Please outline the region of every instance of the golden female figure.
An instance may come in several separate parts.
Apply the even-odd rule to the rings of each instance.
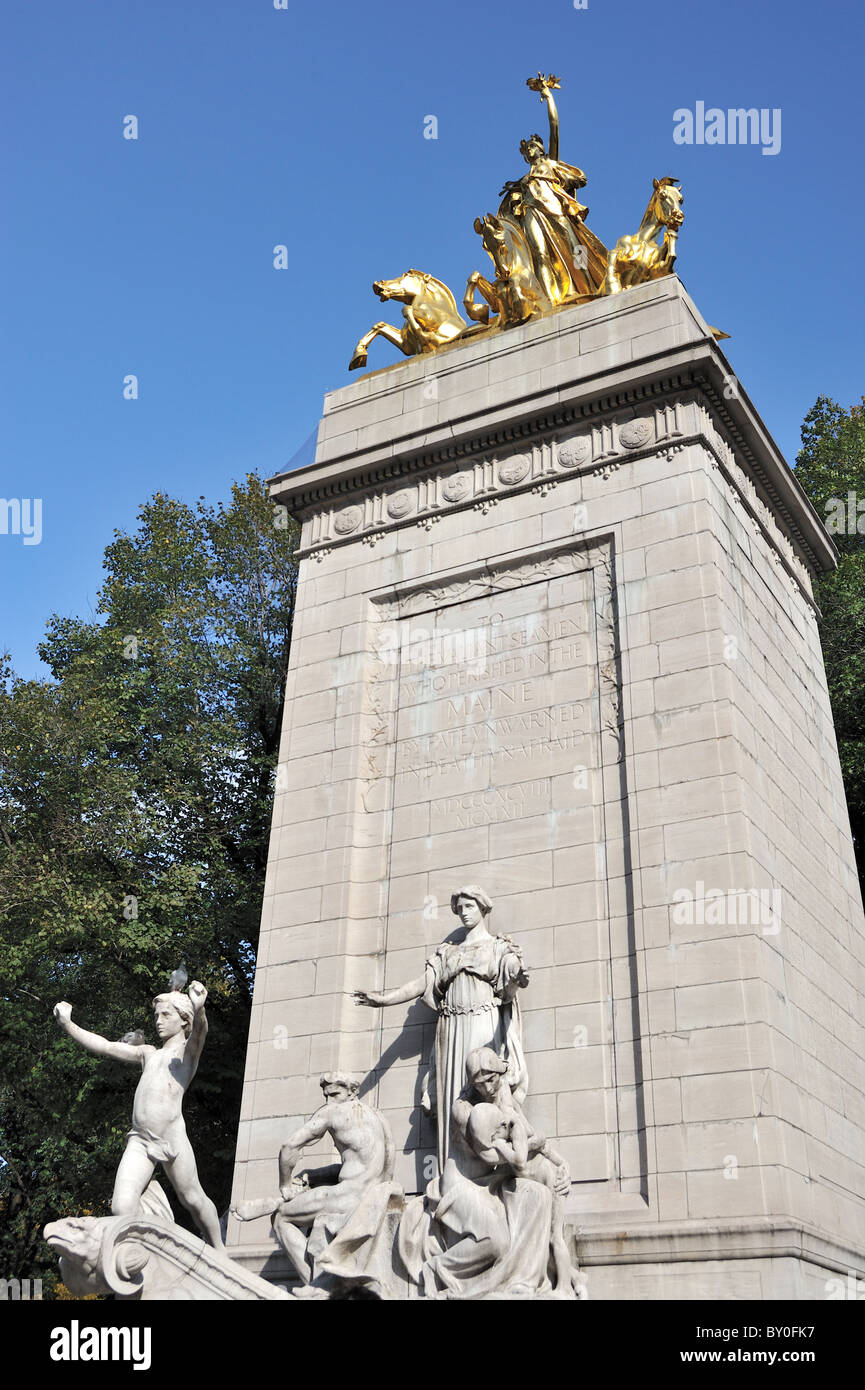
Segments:
[[[521,227],[530,249],[535,274],[552,306],[586,295],[595,295],[603,282],[606,269],[606,248],[583,223],[589,210],[574,197],[574,192],[586,185],[586,175],[578,168],[559,160],[559,133],[558,114],[552,92],[561,85],[556,77],[539,75],[527,83],[547,105],[549,122],[549,153],[545,150],[542,137],[536,133],[521,142],[520,150],[530,170],[519,180],[505,184],[498,216],[514,221]]]

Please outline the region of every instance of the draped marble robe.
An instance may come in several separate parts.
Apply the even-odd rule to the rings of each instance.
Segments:
[[[468,1299],[575,1299],[586,1295],[565,1243],[562,1204],[554,1189],[560,1175],[569,1182],[568,1166],[546,1139],[532,1128],[504,1085],[491,1104],[469,1079],[452,1113],[450,1154],[440,1179],[430,1183],[425,1195],[407,1201],[399,1228],[398,1249],[403,1266],[422,1297]],[[526,1140],[523,1158],[511,1131],[513,1122],[522,1126]]]

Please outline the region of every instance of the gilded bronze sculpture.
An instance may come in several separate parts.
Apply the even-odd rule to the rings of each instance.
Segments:
[[[608,295],[672,273],[676,257],[678,231],[683,221],[682,203],[683,197],[676,178],[653,179],[653,192],[636,235],[621,237],[609,253],[603,293]],[[658,245],[656,238],[663,229],[664,235],[662,245]]]
[[[583,225],[589,210],[574,197],[574,192],[585,186],[587,179],[582,170],[559,160],[559,122],[553,91],[561,86],[554,75],[546,77],[540,74],[526,83],[547,105],[549,128],[549,153],[545,150],[542,137],[536,133],[521,142],[520,151],[530,170],[519,180],[505,184],[498,216],[514,221],[520,228],[528,244],[533,267],[551,308],[584,295],[593,296],[600,288],[606,269],[606,247]]]
[[[490,309],[498,318],[498,326],[509,326],[518,324],[550,307],[542,286],[535,274],[528,246],[520,230],[508,219],[485,215],[483,219],[477,218],[473,224],[494,264],[497,279],[491,284],[480,272],[473,272],[469,277],[463,303],[468,316],[476,322],[486,326],[490,323]],[[475,301],[475,289],[487,303],[479,305]]]
[[[565,305],[586,303],[674,272],[677,236],[683,220],[681,191],[672,177],[654,180],[653,194],[636,235],[621,237],[610,251],[585,224],[589,209],[575,197],[588,181],[582,169],[559,159],[559,117],[553,93],[561,87],[558,77],[540,73],[526,82],[547,107],[549,131],[547,146],[537,132],[521,142],[520,151],[529,167],[524,176],[503,185],[498,213],[476,218],[474,225],[493,263],[496,278],[489,280],[478,270],[469,275],[462,303],[470,323],[461,318],[451,289],[430,274],[412,269],[397,279],[374,281],[373,290],[382,300],[395,299],[404,304],[402,329],[379,321],[358,341],[349,369],[366,366],[369,345],[377,335],[386,338],[408,356],[431,353],[473,334],[512,327]]]
[[[403,304],[404,327],[400,330],[383,321],[376,323],[357,343],[349,370],[366,365],[368,348],[375,336],[383,336],[408,356],[430,351],[454,341],[468,327],[457,311],[453,294],[445,284],[428,274],[412,268],[396,279],[374,281],[373,290],[383,302],[394,299]]]

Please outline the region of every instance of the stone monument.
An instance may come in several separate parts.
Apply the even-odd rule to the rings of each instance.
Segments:
[[[302,522],[299,579],[237,1156],[235,1204],[269,1197],[277,1152],[315,1107],[321,1072],[349,1071],[394,1132],[396,1178],[416,1215],[443,1178],[455,1125],[479,1173],[510,1163],[510,1189],[548,1211],[544,1249],[580,1268],[590,1298],[825,1298],[827,1279],[865,1271],[864,921],[818,635],[812,579],[835,565],[834,547],[697,308],[673,272],[682,200],[674,179],[657,179],[640,230],[608,251],[585,226],[581,170],[559,161],[552,77],[531,83],[550,112],[550,138],[523,141],[529,171],[478,224],[495,276],[468,278],[465,322],[443,282],[416,270],[374,288],[405,305],[403,329],[379,324],[359,342],[351,365],[362,366],[374,334],[390,337],[409,358],[326,395],[314,464],[273,480],[272,497]],[[446,1009],[447,989],[428,988],[430,962],[466,950],[448,909],[459,884],[483,884],[482,933],[520,947],[507,987],[482,964],[471,977],[487,989],[486,1038]],[[278,1283],[294,1273],[262,1222],[230,1220],[226,1242],[235,1262]],[[488,1291],[445,1243],[407,1294]],[[490,1267],[508,1257],[501,1208],[487,1208]],[[475,1071],[442,1076],[449,1056]],[[531,1133],[550,1146],[530,1160]]]

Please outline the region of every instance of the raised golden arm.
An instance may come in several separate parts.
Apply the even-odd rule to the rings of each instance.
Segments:
[[[554,89],[560,89],[560,80],[553,74],[545,76],[539,72],[537,77],[527,79],[527,86],[539,93],[541,100],[546,102],[548,111],[549,127],[548,157],[552,160],[559,161],[559,120],[555,100],[552,93]]]

